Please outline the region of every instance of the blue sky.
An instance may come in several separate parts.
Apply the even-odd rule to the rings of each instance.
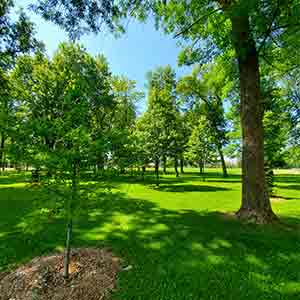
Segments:
[[[97,35],[91,35],[82,37],[80,41],[89,52],[93,54],[103,53],[107,58],[113,73],[125,75],[131,79],[136,80],[138,88],[146,92],[145,83],[145,76],[147,72],[157,67],[169,64],[176,69],[177,77],[187,73],[190,69],[177,67],[177,56],[180,50],[176,44],[176,40],[160,31],[156,31],[151,21],[146,24],[142,24],[131,20],[127,27],[127,31],[122,37],[117,39],[108,33],[101,33]],[[30,12],[31,20],[36,24],[37,30],[37,37],[45,43],[49,55],[52,55],[59,43],[67,39],[67,35],[59,28],[52,23],[46,22],[36,15]],[[25,8],[34,1],[29,0],[17,0],[17,6]],[[139,107],[143,109],[145,103],[140,103]]]

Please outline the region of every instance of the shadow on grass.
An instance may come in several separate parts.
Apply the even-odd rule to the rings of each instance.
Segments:
[[[28,182],[30,181],[28,175],[24,174],[26,173],[22,173],[18,174],[14,173],[13,174],[9,174],[1,175],[0,173],[0,185],[9,185],[19,183]]]
[[[281,189],[295,190],[299,190],[300,192],[300,183],[297,185],[277,185],[275,186]]]
[[[241,183],[241,176],[233,174],[225,178],[221,174],[216,172],[212,172],[205,174],[199,174],[195,172],[187,172],[175,178],[175,173],[170,173],[166,175],[160,173],[159,183],[163,185],[167,184],[171,185],[180,183],[197,181],[196,182],[207,182],[214,183],[212,182],[221,183]],[[139,175],[135,176],[127,175],[129,174],[114,176],[100,176],[94,181],[100,181],[113,184],[116,187],[121,184],[133,184],[152,185],[156,185],[157,181],[156,178],[155,173],[151,171],[147,171],[144,177]],[[82,179],[86,182],[92,179]]]
[[[57,242],[56,235],[57,237],[58,225],[52,226],[50,218],[44,219],[37,224],[35,221],[34,215],[41,203],[36,203],[43,198],[40,198],[41,194],[37,188],[26,187],[2,188],[0,190],[0,271],[7,268],[23,262],[33,257],[46,252],[54,246]],[[52,242],[49,249],[48,242]],[[32,225],[28,223],[32,221]]]
[[[99,198],[96,194],[89,202],[89,215],[84,214],[76,219],[73,246],[107,246],[112,248],[114,252],[124,258],[127,264],[133,265],[133,270],[119,274],[119,287],[112,299],[156,300],[185,299],[189,300],[212,299],[270,299],[275,300],[284,299],[299,300],[300,276],[299,232],[292,230],[286,230],[281,227],[246,225],[234,220],[225,219],[221,214],[213,212],[185,210],[176,211],[159,207],[155,203],[139,199],[130,198],[124,193],[114,193],[99,191]],[[38,224],[33,226],[35,216],[38,211],[37,204],[31,200],[39,198],[41,190],[18,189],[0,190],[0,215],[7,215],[5,224],[0,226],[0,267],[7,268],[13,263],[20,263],[38,255],[50,252],[59,246],[63,246],[65,237],[64,220],[57,216],[41,218]],[[288,218],[288,224],[298,224],[298,219]],[[43,199],[40,200],[39,207],[43,207]]]
[[[154,189],[159,191],[172,192],[209,192],[226,191],[230,190],[229,188],[219,187],[210,186],[202,185],[191,185],[185,184],[183,185],[160,185],[159,187],[155,187]]]
[[[282,201],[288,200],[286,201],[291,200],[300,200],[300,198],[298,197],[290,197],[282,196],[275,194],[274,193],[271,197],[276,200],[284,200]]]
[[[211,170],[213,169],[206,169],[206,171],[204,173],[205,176],[216,178],[225,178],[223,179],[230,178],[240,178],[241,175],[239,174],[234,174],[230,173],[230,171],[228,172],[228,176],[226,177],[223,176],[222,172],[214,171]],[[191,171],[187,171],[186,173],[185,171],[183,175],[187,175],[202,176],[203,174],[198,173],[200,172]],[[208,170],[210,171],[207,171]]]
[[[153,203],[136,199],[128,198],[123,194],[119,194],[113,203],[104,201],[98,217],[83,225],[77,237],[83,244],[87,241],[85,232],[94,232],[89,237],[89,242],[92,246],[101,235],[103,245],[110,246],[120,255],[126,258],[128,263],[133,265],[133,271],[120,274],[120,289],[115,295],[116,299],[245,299],[297,299],[298,295],[293,285],[298,285],[300,261],[300,256],[297,250],[299,246],[299,236],[297,232],[278,227],[246,225],[234,220],[226,220],[221,214],[212,212],[197,212],[190,210],[175,211],[159,208]],[[127,219],[126,225],[116,219],[116,214],[124,215]],[[287,221],[291,224],[297,224],[291,218]],[[108,231],[107,224],[113,225]]]
[[[106,175],[104,176],[99,176],[99,177],[95,179],[89,178],[83,178],[82,181],[88,181],[103,182],[107,184],[109,184],[115,187],[119,186],[121,184],[133,184],[152,185],[156,184],[157,180],[155,174],[149,171],[149,173],[148,171],[144,177],[143,177],[139,175],[135,176],[132,176],[127,174],[123,175],[111,176]],[[165,178],[165,175],[160,175],[159,182],[161,183],[168,184],[172,184],[181,183],[185,181],[185,178],[181,177],[174,178],[169,176]]]
[[[275,182],[286,183],[299,183],[300,185],[300,174],[279,174],[281,175],[276,175],[274,176],[274,180]]]

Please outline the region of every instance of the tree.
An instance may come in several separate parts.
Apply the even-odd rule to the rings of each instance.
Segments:
[[[176,175],[178,176],[177,166],[179,157],[178,156],[182,150],[180,146],[182,140],[182,136],[179,130],[180,116],[177,104],[176,89],[175,73],[170,66],[163,67],[165,68],[160,67],[148,74],[149,80],[149,97],[147,111],[145,115],[146,120],[143,120],[149,124],[145,128],[150,134],[151,142],[155,149],[152,153],[156,153],[154,160],[156,173],[158,179],[158,172],[160,161],[163,160],[165,169],[166,164],[166,160],[168,156],[173,158]]]
[[[8,131],[10,127],[9,125],[10,117],[11,117],[9,104],[10,102],[9,82],[8,77],[2,69],[0,69],[0,80],[2,88],[1,87],[0,96],[0,149],[0,168],[4,170],[5,164],[4,165],[5,143],[8,135]]]
[[[35,32],[35,28],[33,24],[29,19],[24,12],[17,14],[17,18],[13,14],[13,1],[5,1],[0,2],[0,84],[1,91],[0,96],[0,114],[1,118],[0,125],[0,168],[4,169],[5,165],[4,159],[5,153],[5,145],[10,136],[13,126],[13,101],[11,93],[11,86],[9,83],[9,72],[13,67],[18,56],[27,53],[33,53],[37,51],[43,50],[44,47],[42,43],[37,40],[34,36]]]
[[[284,158],[284,151],[288,142],[289,138],[289,134],[291,130],[292,126],[288,111],[288,102],[284,98],[282,94],[282,90],[278,89],[273,89],[268,95],[264,94],[265,104],[265,112],[263,121],[264,129],[264,140],[265,160],[269,165],[273,169],[277,167],[285,167]]]
[[[39,50],[43,50],[44,46],[42,42],[38,41],[35,37],[35,28],[34,24],[30,21],[29,17],[23,11],[19,12],[14,11],[14,2],[10,0],[2,0],[0,6],[0,45],[1,43],[0,52],[0,67],[5,71],[12,68],[18,56],[27,53],[33,53]]]
[[[175,3],[173,1],[157,6],[158,15],[161,11],[162,20],[166,25],[168,31],[178,31],[177,36],[181,35],[192,40],[195,51],[189,46],[189,58],[195,61],[203,58],[203,44],[210,53],[206,58],[227,54],[233,47],[239,70],[242,134],[243,143],[242,166],[243,177],[242,188],[242,204],[240,210],[236,213],[239,217],[259,223],[272,222],[275,218],[266,189],[264,170],[263,115],[263,103],[261,95],[260,76],[260,62],[259,55],[270,52],[281,43],[286,46],[285,42],[294,30],[300,26],[297,16],[300,8],[297,1],[266,1],[262,2],[256,1],[218,1],[192,1],[187,5],[182,1]],[[223,24],[222,29],[216,24]],[[292,48],[296,42],[294,39]]]
[[[186,76],[181,79],[178,84],[177,89],[179,93],[186,97],[186,101],[191,107],[195,106],[197,102],[201,105],[201,102],[203,107],[202,111],[206,116],[212,137],[218,151],[222,166],[224,178],[228,176],[225,160],[223,152],[223,147],[228,143],[227,134],[227,123],[226,123],[222,99],[226,97],[228,87],[226,84],[226,80],[225,75],[217,64],[215,65],[208,65],[203,68],[196,66],[191,75]]]
[[[110,149],[111,132],[112,128],[112,118],[117,103],[115,101],[112,89],[112,77],[107,60],[103,55],[98,55],[94,58],[90,57],[91,61],[91,81],[94,81],[94,87],[87,92],[91,106],[89,127],[90,125],[90,130],[93,141],[93,147],[92,151],[94,155],[94,161],[95,171],[103,172],[108,153]]]
[[[149,87],[147,109],[145,113],[137,120],[134,135],[136,142],[140,144],[137,150],[137,154],[144,168],[146,162],[150,161],[154,162],[157,185],[159,184],[159,169],[161,161],[164,160],[164,167],[167,156],[174,155],[174,162],[177,154],[179,144],[177,141],[178,134],[177,127],[179,119],[179,113],[176,104],[176,95],[175,88],[176,84],[175,79],[175,74],[169,65],[165,67],[160,67],[148,74],[148,89]]]
[[[157,187],[159,184],[159,165],[162,154],[164,150],[163,147],[163,141],[161,137],[163,128],[159,118],[157,118],[157,114],[153,111],[146,111],[137,121],[135,135],[140,146],[136,149],[139,149],[138,153],[142,163],[142,166],[145,167],[145,164],[149,161],[154,162],[155,167],[156,183]]]
[[[141,171],[142,179],[144,180],[145,173],[146,171],[146,167],[150,162],[151,157],[149,152],[148,151],[148,147],[145,146],[148,140],[148,137],[146,132],[145,129],[143,121],[144,120],[143,115],[142,117],[136,120],[135,125],[132,132],[130,137],[131,141],[132,149],[132,154],[134,158],[134,162],[137,168],[142,170]]]
[[[125,168],[133,165],[135,161],[132,139],[132,135],[136,118],[136,108],[137,102],[145,95],[136,89],[136,82],[123,76],[114,76],[112,79],[112,89],[116,103],[112,116],[111,123],[112,121],[111,136],[111,145],[110,150],[112,157],[113,163],[121,169],[121,172],[125,172]]]
[[[184,174],[184,154],[188,146],[187,144],[189,139],[190,131],[188,127],[188,124],[186,124],[185,114],[182,111],[181,113],[178,106],[178,112],[174,116],[175,126],[173,144],[171,145],[170,152],[170,156],[175,158],[174,159],[174,167],[177,178],[179,176],[178,167],[178,159],[180,162],[180,172]]]
[[[206,118],[203,115],[199,120],[198,124],[194,128],[190,137],[188,144],[187,150],[185,155],[189,162],[198,164],[200,170],[200,174],[204,174],[205,164],[210,162],[213,160],[215,153],[215,149],[212,136],[210,133],[210,127],[208,126]]]
[[[287,148],[285,152],[286,161],[288,166],[294,168],[299,168],[300,166],[300,147],[296,145],[295,145]]]
[[[299,15],[300,7],[297,0],[291,0],[276,1],[270,0],[262,1],[254,0],[250,1],[216,0],[169,1],[143,0],[103,1],[105,2],[91,1],[87,2],[61,1],[49,2],[44,0],[40,0],[35,10],[40,13],[46,18],[54,21],[64,27],[70,32],[75,28],[87,28],[93,31],[99,31],[102,20],[112,29],[118,28],[120,18],[131,16],[143,20],[154,12],[157,25],[162,25],[166,31],[191,42],[184,55],[187,63],[208,61],[217,56],[230,54],[234,50],[239,72],[240,89],[242,137],[242,170],[243,174],[242,191],[242,206],[236,214],[241,218],[260,223],[272,222],[275,218],[266,189],[264,172],[263,109],[260,81],[260,57],[267,61],[273,56],[279,58],[282,49],[288,49],[295,54],[299,44]],[[61,4],[65,9],[65,13],[61,14]]]
[[[25,160],[30,159],[32,164],[41,169],[45,168],[50,176],[50,183],[54,182],[58,185],[62,185],[62,189],[67,188],[68,192],[63,194],[67,229],[65,256],[64,275],[67,279],[69,272],[69,261],[73,219],[78,209],[80,189],[79,180],[81,175],[88,170],[95,160],[93,151],[98,141],[91,129],[94,125],[93,118],[101,106],[108,101],[113,101],[110,87],[107,83],[107,77],[106,66],[101,65],[99,58],[90,56],[84,49],[77,45],[62,43],[51,60],[42,55],[20,57],[13,75],[15,79],[16,93],[21,104],[18,108],[26,110],[26,120],[20,120],[21,132],[26,132],[30,139],[22,140],[22,134],[16,133],[18,144],[23,148],[20,152]]]
[[[228,131],[229,131],[227,135],[229,142],[225,149],[224,150],[225,155],[228,157],[237,161],[237,163],[240,163],[242,150],[241,149],[241,129],[239,111],[239,104],[235,103],[233,103],[229,108],[228,112],[226,113],[226,117],[228,124]]]
[[[289,141],[289,143],[296,146],[300,147],[300,77],[299,75],[300,63],[298,60],[298,64],[294,70],[284,77],[282,83],[284,86],[283,97],[287,103],[285,106],[287,112],[291,123],[291,131]]]

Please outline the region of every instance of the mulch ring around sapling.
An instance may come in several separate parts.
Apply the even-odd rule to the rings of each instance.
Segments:
[[[115,256],[108,249],[102,249],[87,248],[83,249],[72,249],[69,270],[70,274],[69,279],[65,280],[63,276],[63,264],[64,258],[62,253],[54,254],[47,256],[38,257],[14,271],[7,274],[0,279],[0,300],[98,300],[107,299],[107,297],[116,287],[117,274],[121,269],[121,259]]]

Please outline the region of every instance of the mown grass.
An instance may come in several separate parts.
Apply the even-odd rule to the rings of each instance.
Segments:
[[[196,170],[186,170],[185,174],[177,178],[172,174],[162,176],[160,186],[156,187],[154,177],[150,173],[144,179],[128,176],[110,178],[95,184],[98,192],[89,205],[89,212],[77,218],[75,223],[74,246],[106,246],[112,248],[114,252],[124,258],[126,264],[134,266],[130,271],[119,273],[119,290],[112,295],[113,299],[169,300],[178,299],[251,299],[255,300],[280,299],[300,299],[300,174],[293,174],[284,170],[277,171],[275,182],[275,193],[277,198],[272,207],[283,222],[289,225],[260,226],[243,224],[233,219],[226,218],[218,212],[231,212],[237,210],[240,204],[241,182],[239,170],[230,170],[230,176],[224,180],[219,169],[210,169],[204,178],[200,177]],[[27,177],[23,175],[0,176],[0,272],[24,262],[37,255],[41,255],[62,248],[64,244],[65,228],[64,220],[57,215],[40,217],[40,208],[48,196],[42,188],[30,186],[26,181]]]

